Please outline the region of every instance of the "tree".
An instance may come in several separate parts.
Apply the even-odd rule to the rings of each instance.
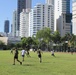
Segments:
[[[21,48],[21,43],[16,43],[15,46],[17,48]]]
[[[33,43],[33,39],[31,37],[27,37],[29,38],[26,38],[26,44],[29,45],[27,44],[32,45]]]
[[[15,47],[15,44],[11,43],[7,45],[7,49],[10,49]]]
[[[76,35],[72,34],[71,36],[70,43],[72,47],[76,47]]]
[[[60,43],[61,39],[60,33],[57,31],[55,31],[52,36],[52,39],[54,43]]]
[[[28,49],[32,48],[33,43],[34,45],[34,41],[31,37],[27,37],[29,38],[26,38],[26,46],[30,47]]]
[[[59,32],[57,31],[56,31],[52,34],[52,38],[54,45],[53,43],[53,48],[57,50],[57,51],[60,50],[61,45],[60,47],[61,39],[61,37]]]
[[[51,32],[50,28],[44,27],[46,28],[44,28],[41,30],[37,32],[36,38],[38,39],[39,43],[40,44],[44,39],[45,44],[46,43],[48,49],[49,42],[51,41]]]
[[[23,37],[21,40],[21,45],[24,49],[26,47],[28,51],[33,45],[36,45],[36,43],[32,37],[27,37],[29,38]]]
[[[65,35],[65,36],[61,38],[61,40],[63,43],[63,47],[66,52],[67,49],[69,53],[70,49],[73,45],[75,40],[75,36],[72,34],[68,33],[66,34]]]
[[[71,34],[67,33],[63,38],[62,36],[62,41],[65,41],[63,42],[68,41],[68,45],[69,47],[74,46],[76,40],[76,36],[73,34]]]
[[[1,40],[0,43],[0,48],[3,49],[5,45]]]
[[[26,46],[26,37],[23,37],[21,40],[21,45],[24,49]]]

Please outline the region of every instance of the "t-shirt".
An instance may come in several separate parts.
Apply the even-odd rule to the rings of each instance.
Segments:
[[[15,52],[14,56],[17,57],[18,57],[18,53],[19,55],[18,50],[15,50]]]
[[[37,51],[38,55],[41,55],[41,51],[39,51],[41,50]]]
[[[21,53],[23,55],[25,55],[26,51],[24,50],[22,50]]]
[[[52,54],[54,54],[54,51],[51,51]]]

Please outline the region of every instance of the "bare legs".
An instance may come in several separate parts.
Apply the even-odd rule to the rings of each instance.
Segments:
[[[21,66],[22,64],[23,63],[16,58],[14,58],[14,64],[12,65],[15,65],[15,60],[17,60],[20,64]]]

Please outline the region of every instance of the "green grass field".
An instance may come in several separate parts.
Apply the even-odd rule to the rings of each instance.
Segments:
[[[76,75],[76,56],[75,52],[72,56],[70,53],[55,53],[55,56],[57,57],[52,57],[50,52],[43,52],[42,57],[42,63],[39,63],[39,59],[38,59],[36,51],[34,54],[34,52],[30,52],[31,57],[26,57],[25,55],[25,60],[21,66],[17,61],[16,64],[17,65],[12,65],[13,63],[13,54],[10,53],[10,51],[0,51],[0,75]],[[20,52],[19,54],[19,60],[23,60],[22,59],[20,55]]]

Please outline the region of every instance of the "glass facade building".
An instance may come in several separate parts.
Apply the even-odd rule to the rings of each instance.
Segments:
[[[9,33],[9,20],[5,20],[4,25],[4,31],[5,33]]]
[[[62,0],[62,4],[61,2],[62,6],[62,12],[70,13],[70,0]]]
[[[71,0],[74,2],[76,2],[76,0]]]
[[[18,2],[17,7],[17,14],[18,12],[17,16],[18,14],[17,19],[17,30],[19,30],[20,26],[20,14],[24,8],[25,9],[31,10],[31,5],[32,1],[31,3],[32,0],[18,0],[17,4]]]

